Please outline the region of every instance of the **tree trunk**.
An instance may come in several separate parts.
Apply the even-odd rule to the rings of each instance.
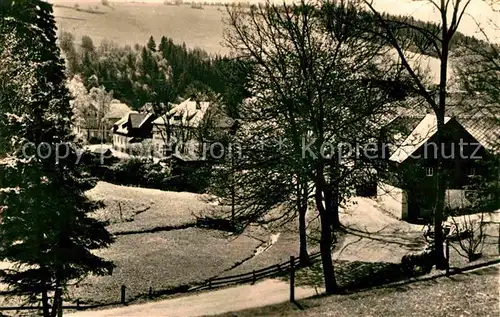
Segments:
[[[334,158],[330,163],[330,167],[329,171],[330,175],[330,182],[324,191],[325,203],[326,211],[332,227],[332,233],[334,234],[336,230],[340,228],[339,209],[339,189],[337,184],[338,178],[335,172],[335,168],[337,168],[337,163]]]
[[[231,221],[233,226],[235,226],[235,194],[236,196],[235,187],[235,168],[234,155],[235,154],[231,153]]]
[[[338,195],[338,191],[335,185],[333,190],[329,189],[325,190],[324,194],[325,196],[325,201],[326,211],[332,227],[332,232],[335,232],[335,230],[340,228],[339,208]]]
[[[301,208],[299,210],[299,238],[300,242],[299,251],[299,257],[301,266],[306,266],[310,265],[310,260],[307,249],[307,243],[306,226],[306,222],[307,202],[306,204],[302,204]]]
[[[442,45],[442,51],[440,73],[439,98],[439,103],[436,114],[437,122],[437,127],[436,138],[438,151],[437,156],[438,165],[436,179],[437,177],[437,188],[436,207],[434,213],[434,222],[436,265],[437,269],[446,269],[446,261],[444,255],[444,251],[443,244],[444,240],[443,235],[442,225],[444,210],[444,204],[446,192],[444,167],[443,146],[444,122],[445,118],[447,83],[447,75],[449,48],[449,39],[447,33],[446,21],[444,17],[442,35],[443,42]]]
[[[327,294],[333,294],[337,292],[338,288],[335,276],[333,265],[331,250],[332,241],[331,238],[332,237],[331,222],[325,209],[323,206],[323,202],[322,191],[317,184],[316,189],[315,198],[318,211],[320,216],[321,226],[320,250],[323,269],[324,278],[325,286],[325,290]]]
[[[444,249],[443,245],[444,241],[442,224],[444,213],[445,189],[445,174],[443,168],[443,160],[441,157],[441,151],[442,147],[441,143],[442,135],[442,128],[440,129],[441,122],[440,121],[444,122],[444,117],[438,119],[438,129],[437,133],[438,147],[440,153],[438,153],[438,166],[436,178],[437,184],[436,206],[434,212],[434,231],[435,237],[434,241],[435,245],[436,265],[437,269],[446,269],[446,261],[444,255]]]
[[[307,249],[306,217],[308,198],[308,189],[307,182],[303,182],[298,176],[297,187],[297,206],[299,218],[299,258],[301,266],[310,266],[310,260]]]
[[[438,179],[438,188],[436,208],[434,218],[435,243],[436,265],[437,269],[446,269],[446,261],[444,255],[444,249],[443,245],[444,241],[442,223],[443,219],[444,199],[444,190],[441,189],[444,188],[444,180]]]
[[[50,317],[50,307],[48,295],[48,292],[45,285],[42,288],[42,302],[43,316],[46,317]],[[43,280],[42,283],[44,283]]]
[[[57,317],[59,312],[62,308],[62,302],[61,304],[62,296],[62,290],[59,285],[55,290],[54,296],[51,314],[51,317]]]

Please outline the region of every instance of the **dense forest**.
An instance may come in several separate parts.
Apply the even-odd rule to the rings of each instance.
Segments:
[[[162,37],[159,46],[151,36],[146,46],[137,45],[133,48],[129,46],[121,47],[114,43],[103,41],[97,48],[90,37],[84,36],[79,47],[75,47],[73,36],[69,33],[61,33],[60,38],[60,45],[67,61],[67,68],[69,77],[79,74],[82,78],[87,88],[103,85],[108,91],[113,91],[114,97],[138,109],[146,103],[157,105],[173,102],[179,97],[188,97],[194,95],[214,96],[217,94],[230,99],[235,89],[242,86],[244,75],[238,66],[239,62],[221,56],[211,57],[200,49],[188,50],[184,44],[180,45],[176,44],[170,39]]]
[[[175,102],[178,97],[187,97],[195,95],[207,97],[221,97],[228,113],[234,117],[238,117],[238,105],[246,95],[245,80],[249,67],[243,61],[221,56],[211,56],[199,49],[188,49],[185,44],[178,44],[168,37],[162,37],[158,45],[152,36],[146,45],[123,46],[105,40],[97,47],[89,36],[82,36],[81,45],[75,45],[75,39],[72,34],[65,32],[59,35],[60,46],[67,60],[67,69],[69,77],[79,74],[87,87],[102,86],[109,91],[113,91],[113,96],[137,109],[148,103],[157,105],[160,110],[170,102]],[[382,18],[389,23],[398,24],[396,36],[405,40],[406,49],[428,55],[431,43],[423,36],[420,30],[424,29],[429,33],[439,35],[440,26],[415,19],[412,17],[383,14]],[[363,23],[368,33],[382,32],[378,20],[371,12],[358,11],[351,17],[353,21],[345,21],[346,26],[350,23]],[[456,48],[462,44],[482,46],[487,44],[476,38],[457,33],[453,40],[452,47]],[[326,19],[336,15],[332,12],[321,12]],[[366,35],[368,40],[379,37]],[[340,10],[334,6],[332,10]]]

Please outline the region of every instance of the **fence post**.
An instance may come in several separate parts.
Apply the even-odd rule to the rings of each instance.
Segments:
[[[290,302],[295,302],[294,290],[295,278],[295,260],[294,256],[290,256]]]
[[[149,287],[149,298],[152,298],[153,296],[153,292],[152,287]]]
[[[123,285],[121,287],[121,302],[124,306],[126,303],[126,296],[124,295],[126,295],[125,291],[126,293],[126,287],[127,286]]]
[[[256,282],[256,277],[255,270],[253,270],[252,273],[252,284],[255,284]]]
[[[445,250],[446,254],[446,262],[447,260],[446,269],[446,275],[448,276],[450,272],[450,258],[449,251],[450,245],[449,239],[446,239],[445,242],[445,246],[446,246]]]
[[[277,267],[278,271],[281,272],[282,270],[281,266],[278,262]]]
[[[63,305],[62,288],[58,286],[57,293],[58,291],[60,296],[57,303],[57,316],[59,317],[63,317]]]
[[[79,297],[76,301],[76,309],[79,310],[80,310],[80,301]]]

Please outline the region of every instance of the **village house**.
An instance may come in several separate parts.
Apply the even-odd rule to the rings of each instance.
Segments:
[[[101,124],[101,118],[98,117],[100,112],[97,105],[89,103],[85,112],[85,118],[76,118],[73,128],[76,135],[80,135],[85,140],[91,142],[102,142],[106,143],[111,141],[111,129],[114,123],[131,111],[130,107],[124,103],[123,103],[118,100],[113,100],[110,104],[107,112],[105,113]]]
[[[225,131],[232,127],[234,123],[221,109],[207,101],[201,101],[194,98],[189,98],[178,104],[171,105],[171,109],[164,115],[156,119],[153,123],[153,145],[155,156],[160,157],[171,155],[177,159],[185,161],[199,161],[205,158],[203,151],[203,133],[206,132],[216,133],[218,131]]]
[[[436,116],[432,113],[428,113],[421,107],[406,109],[390,121],[381,131],[381,156],[387,159],[388,170],[380,178],[377,188],[377,198],[382,207],[398,218],[409,221],[430,220],[436,197],[436,173],[438,166],[437,156],[441,155],[444,159],[443,168],[446,188],[445,207],[448,211],[465,209],[471,204],[469,192],[493,175],[489,171],[489,163],[496,162],[500,153],[500,131],[498,107],[484,108],[473,104],[459,105],[457,99],[451,98],[446,115],[442,142],[445,147],[438,153],[436,136],[437,128]]]
[[[145,156],[150,155],[150,153],[137,153],[137,151],[144,152],[147,148],[149,142],[152,136],[152,127],[155,116],[151,113],[142,113],[135,111],[131,111],[114,123],[112,130],[112,137],[113,149],[126,153],[133,154],[137,154]]]
[[[171,109],[164,115],[156,119],[153,123],[153,141],[154,155],[158,157],[164,157],[173,153],[177,150],[178,154],[182,153],[185,155],[190,154],[194,156],[200,152],[200,144],[196,133],[206,114],[209,107],[210,103],[190,99],[190,98],[176,105],[172,105]]]

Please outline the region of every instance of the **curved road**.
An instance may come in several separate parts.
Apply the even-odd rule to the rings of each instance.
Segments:
[[[112,317],[116,316],[125,317],[159,317],[163,316],[174,317],[199,316],[214,315],[223,313],[276,304],[289,300],[289,284],[278,280],[269,279],[252,285],[244,285],[197,294],[188,296],[162,300],[148,303],[108,309],[105,310],[80,312],[64,315],[74,317]],[[316,289],[308,288],[296,287],[295,292],[296,299],[306,298],[317,294]]]

